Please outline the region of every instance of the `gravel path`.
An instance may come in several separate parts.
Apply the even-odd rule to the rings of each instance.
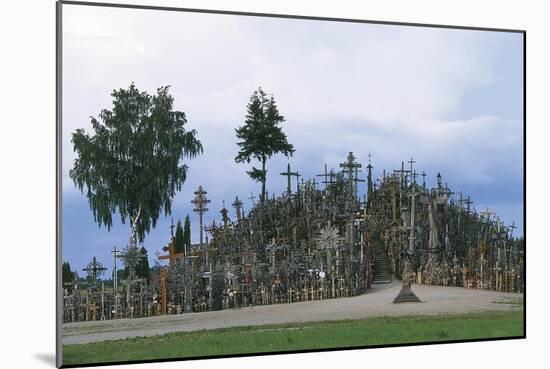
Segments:
[[[523,294],[507,293],[451,287],[413,285],[413,290],[422,302],[416,303],[392,304],[393,300],[400,290],[400,282],[396,281],[391,283],[376,285],[365,294],[355,297],[285,304],[259,306],[239,309],[133,319],[125,319],[102,321],[63,324],[63,344],[76,344],[128,338],[133,337],[160,335],[173,332],[202,330],[228,327],[328,320],[355,319],[379,316],[390,316],[424,314],[459,313],[501,310],[508,310],[521,307],[518,303],[523,301]]]

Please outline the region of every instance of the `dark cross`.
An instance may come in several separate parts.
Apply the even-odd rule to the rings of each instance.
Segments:
[[[229,219],[228,215],[228,211],[225,207],[225,202],[224,200],[222,201],[223,207],[220,212],[222,215],[222,220],[224,224],[224,227],[227,227],[227,224],[230,219]]]
[[[348,173],[348,179],[350,196],[354,194],[353,185],[354,187],[354,169],[356,173],[357,171],[356,169],[360,168],[363,166],[360,164],[355,162],[355,157],[353,154],[353,152],[349,152],[346,162],[338,164],[342,168],[344,168],[343,171]]]
[[[421,175],[423,178],[423,188],[426,189],[426,183],[425,179],[427,175],[424,170]]]
[[[251,197],[248,198],[252,201],[253,208],[255,205],[254,199],[257,197],[253,195],[253,192],[250,192],[251,196]]]
[[[206,206],[210,201],[206,196],[207,192],[203,190],[202,186],[199,186],[198,190],[194,192],[195,196],[194,200],[190,202],[195,205],[194,212],[199,212],[200,230],[200,246],[203,247],[203,214],[209,210]]]
[[[416,184],[416,177],[419,175],[415,172],[417,171],[415,169],[412,174],[412,178],[414,183]]]
[[[311,183],[312,183],[314,191],[315,189],[316,191],[316,187],[317,183],[315,179],[316,178],[313,178]]]
[[[232,205],[236,210],[236,211],[237,218],[240,222],[242,214],[241,213],[241,209],[243,205],[242,201],[239,200],[238,196],[236,196],[235,200],[232,204]]]
[[[297,176],[300,174],[297,172],[292,172],[290,166],[289,162],[287,165],[287,171],[279,174],[287,177],[287,195],[290,196],[291,194],[291,176]]]
[[[174,227],[175,227],[174,225],[173,218],[171,218],[171,227],[170,225],[171,233],[171,237],[174,238]]]
[[[87,272],[88,276],[91,277],[92,281],[92,285],[96,285],[96,279],[102,275],[107,268],[103,267],[102,263],[97,262],[95,255],[92,260],[93,261],[89,263],[86,268],[82,269],[82,270]]]
[[[447,183],[445,183],[444,193],[449,197],[455,193],[453,192],[449,189],[449,188]]]

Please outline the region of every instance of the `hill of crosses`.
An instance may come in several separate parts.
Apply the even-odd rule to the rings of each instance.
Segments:
[[[145,279],[135,273],[145,257],[144,250],[132,242],[122,251],[114,250],[115,277],[117,257],[124,262],[125,276],[108,287],[98,278],[105,269],[95,259],[86,267],[89,277],[84,288],[65,283],[64,322],[130,318],[236,308],[349,297],[369,292],[372,283],[387,283],[393,279],[430,285],[450,286],[511,292],[524,292],[524,240],[513,237],[514,225],[506,226],[491,211],[477,212],[471,199],[452,192],[438,173],[436,188],[426,188],[425,173],[418,175],[411,160],[373,182],[371,160],[364,168],[350,152],[335,171],[326,169],[315,178],[304,180],[288,166],[281,174],[287,177],[287,189],[280,195],[271,194],[262,202],[252,200],[251,210],[246,215],[241,201],[237,196],[232,202],[230,211],[223,206],[219,221],[203,227],[202,218],[209,202],[206,187],[197,189],[193,203],[200,219],[200,244],[186,246],[179,252],[173,247],[175,236],[167,236],[166,254],[158,257],[170,261],[163,267],[157,262]],[[358,186],[366,186],[365,196],[358,196]]]

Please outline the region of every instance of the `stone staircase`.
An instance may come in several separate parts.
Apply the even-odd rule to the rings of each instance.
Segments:
[[[381,243],[379,242],[373,242],[374,268],[373,283],[377,284],[382,283],[390,283],[392,280],[391,272],[390,270],[387,256]]]

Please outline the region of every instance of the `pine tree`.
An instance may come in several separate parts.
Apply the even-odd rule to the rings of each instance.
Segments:
[[[173,244],[174,252],[177,253],[183,253],[184,249],[184,232],[181,223],[182,222],[178,220],[174,239]]]
[[[184,223],[183,237],[186,250],[190,250],[191,246],[191,233],[190,218],[187,214]]]
[[[62,281],[63,285],[70,283],[71,283],[75,280],[75,276],[73,272],[71,270],[70,263],[65,261],[62,265]]]
[[[244,125],[237,128],[236,135],[239,140],[237,143],[240,149],[235,159],[237,163],[249,162],[253,159],[258,160],[261,165],[261,169],[254,167],[246,173],[255,181],[261,182],[261,186],[260,201],[264,203],[266,195],[266,163],[269,158],[278,153],[283,153],[286,157],[291,156],[295,150],[292,144],[288,143],[286,136],[279,125],[286,120],[279,112],[273,96],[268,98],[264,91],[260,88],[254,91],[247,106],[247,113]]]

